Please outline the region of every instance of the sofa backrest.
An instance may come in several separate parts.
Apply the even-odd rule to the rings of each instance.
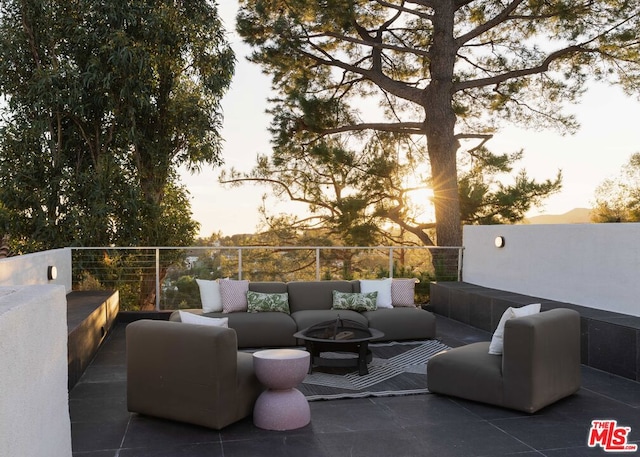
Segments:
[[[291,312],[306,310],[326,310],[331,309],[333,301],[332,291],[335,290],[348,293],[353,292],[353,282],[344,280],[328,280],[326,281],[295,281],[287,283],[287,289],[289,296],[289,303]]]
[[[574,310],[563,308],[557,308],[527,316],[508,320],[505,325],[503,358],[502,362],[505,403],[511,406],[525,406],[534,411],[547,404],[577,391],[580,386],[581,371],[580,332],[580,314]]]
[[[262,293],[287,293],[287,284],[284,282],[266,281],[264,282],[249,282],[248,287],[250,291]]]

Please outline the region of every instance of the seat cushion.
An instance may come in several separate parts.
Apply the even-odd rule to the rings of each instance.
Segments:
[[[406,308],[378,309],[374,311],[368,311],[361,314],[368,320],[368,326],[380,330],[385,334],[384,340],[414,340],[434,338],[436,323],[435,317],[432,313],[419,308],[410,308]]]
[[[488,354],[489,342],[479,342],[456,348],[437,354],[428,361],[427,368],[427,383],[429,391],[433,392],[501,406],[504,405],[502,367],[502,356]]]
[[[292,346],[296,344],[293,334],[297,331],[295,322],[288,314],[280,312],[263,312],[259,313],[238,313],[226,314],[229,318],[229,327],[236,330],[238,337],[238,347],[245,348],[250,348],[276,346]]]
[[[368,321],[362,314],[355,311],[347,310],[305,310],[292,313],[291,315],[297,326],[298,330],[303,330],[314,325],[324,322],[336,320],[338,317],[354,321],[368,327]]]
[[[188,310],[188,311],[208,317],[213,318],[228,318],[228,327],[236,330],[238,345],[239,348],[250,348],[278,346],[292,346],[296,344],[296,339],[292,336],[297,330],[296,323],[288,314],[280,312],[270,312],[250,313],[246,312],[226,313],[206,313],[200,314],[202,310],[196,309]],[[179,312],[173,312],[170,320],[179,321]]]

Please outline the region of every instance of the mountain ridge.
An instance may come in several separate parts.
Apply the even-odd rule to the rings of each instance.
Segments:
[[[586,208],[575,208],[565,213],[556,215],[552,214],[543,214],[536,216],[526,218],[521,222],[524,224],[571,224],[592,223],[591,218],[592,209]]]

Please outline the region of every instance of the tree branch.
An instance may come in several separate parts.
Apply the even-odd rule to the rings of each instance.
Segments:
[[[467,42],[472,40],[503,22],[509,17],[510,13],[514,11],[518,6],[524,2],[524,0],[514,0],[504,9],[498,14],[488,21],[465,34],[459,37],[455,41],[458,48]]]
[[[334,58],[321,50],[326,57],[326,59],[307,51],[299,50],[302,55],[314,61],[320,65],[325,65],[342,69],[362,76],[376,85],[392,94],[415,103],[420,103],[422,96],[422,90],[410,86],[406,84],[387,77],[384,73],[366,69],[346,63]],[[311,42],[308,43],[315,48],[318,48]]]
[[[412,225],[408,224],[399,214],[399,208],[396,207],[389,210],[384,213],[381,216],[386,218],[395,223],[403,229],[413,234],[426,246],[433,246],[435,245],[432,239],[424,230],[435,228],[435,223]]]
[[[458,140],[463,139],[480,139],[484,140],[484,142],[488,141],[493,138],[493,134],[465,134],[461,133],[455,135],[454,138]]]
[[[227,180],[222,178],[218,180],[222,184],[239,184],[245,182],[257,182],[263,184],[269,184],[281,187],[288,196],[291,201],[299,202],[307,204],[320,206],[331,210],[331,206],[320,201],[305,199],[307,198],[296,197],[286,183],[276,179],[256,177],[245,177],[241,178],[234,178]]]
[[[433,15],[427,14],[402,6],[405,2],[400,5],[393,4],[386,1],[380,0],[376,0],[378,4],[384,7],[397,10],[399,12],[403,12],[414,15],[423,19],[429,20],[433,20]],[[411,3],[418,3],[416,2],[408,2]]]
[[[365,123],[341,126],[327,129],[320,129],[312,130],[316,133],[319,133],[323,135],[329,135],[353,131],[359,131],[372,130],[401,133],[420,134],[425,133],[424,123],[414,122],[402,122],[398,123]]]
[[[472,80],[461,82],[454,84],[453,92],[458,92],[466,89],[496,85],[509,80],[547,72],[551,63],[572,54],[578,53],[597,52],[592,49],[586,48],[581,45],[574,45],[554,52],[548,55],[540,65],[534,67],[510,71],[491,77]]]
[[[429,52],[424,50],[403,46],[392,45],[381,42],[368,41],[366,38],[360,39],[355,38],[329,31],[325,33],[309,36],[311,38],[329,37],[354,44],[365,46],[369,46],[377,49],[397,51],[403,53],[408,53],[425,57],[429,57]]]

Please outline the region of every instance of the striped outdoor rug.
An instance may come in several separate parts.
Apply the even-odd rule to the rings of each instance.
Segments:
[[[373,360],[368,364],[369,375],[359,376],[357,368],[334,368],[314,367],[313,372],[306,377],[302,384],[297,387],[309,401],[349,398],[360,398],[372,396],[392,396],[428,393],[426,377],[426,362],[434,355],[450,347],[436,340],[425,341],[374,343],[369,345],[373,355]]]

